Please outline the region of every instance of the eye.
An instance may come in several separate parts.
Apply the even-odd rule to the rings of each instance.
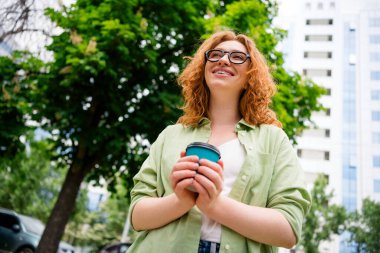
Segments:
[[[218,59],[223,57],[223,52],[218,50],[212,50],[214,51],[210,51],[209,54],[209,58],[214,58]]]
[[[237,52],[233,52],[232,54],[231,52],[231,57],[233,60],[237,60],[241,61],[245,59],[245,57],[246,57],[244,53]]]

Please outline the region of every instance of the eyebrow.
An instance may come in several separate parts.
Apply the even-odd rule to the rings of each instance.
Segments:
[[[228,52],[241,52],[247,54],[249,53],[247,52],[245,52],[240,50],[234,49],[230,50],[226,50],[222,48],[214,48],[214,50],[220,50]]]

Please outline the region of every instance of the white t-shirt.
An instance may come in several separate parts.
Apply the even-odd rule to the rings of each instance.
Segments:
[[[238,176],[241,167],[242,167],[246,154],[244,148],[237,138],[235,138],[217,147],[221,153],[221,158],[224,164],[224,170],[223,172],[224,176],[223,189],[221,193],[223,196],[227,196],[230,192],[237,176]],[[202,214],[201,239],[204,240],[214,242],[220,242],[221,236],[221,225],[213,220]]]

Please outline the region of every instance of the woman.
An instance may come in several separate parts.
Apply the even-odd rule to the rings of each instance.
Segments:
[[[185,104],[183,108],[184,113],[175,125],[169,126],[161,133],[151,148],[149,156],[134,179],[135,185],[131,193],[132,199],[130,211],[131,225],[137,230],[141,232],[128,252],[183,252],[275,252],[277,247],[292,248],[300,238],[302,222],[310,204],[309,194],[303,187],[303,173],[293,149],[286,135],[281,129],[281,124],[269,107],[271,99],[275,92],[275,87],[264,59],[255,46],[252,40],[243,35],[237,35],[229,31],[216,33],[204,42],[178,79],[182,86]],[[203,159],[199,160],[197,156],[186,156],[184,151],[187,145],[195,141],[207,142],[218,147],[221,153],[221,159],[216,163]],[[195,188],[197,193],[190,191],[189,187]]]

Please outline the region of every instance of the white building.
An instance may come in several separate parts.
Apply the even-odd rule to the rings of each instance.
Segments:
[[[18,49],[18,44],[15,40],[11,38],[7,38],[7,39],[1,42],[0,43],[0,56],[7,56],[11,55],[14,50]]]
[[[328,90],[328,94],[324,96],[321,101],[328,110],[324,113],[316,113],[312,118],[319,128],[305,131],[298,141],[297,151],[306,173],[306,178],[310,187],[318,174],[322,173],[329,177],[329,187],[334,190],[334,202],[342,205],[350,211],[361,208],[362,199],[368,197],[380,202],[380,1],[357,0],[285,0],[280,5],[280,14],[279,23],[288,25],[282,27],[289,31],[288,38],[284,43],[284,50],[286,62],[286,68],[296,71],[311,79]],[[344,242],[341,238],[336,238],[333,242],[321,246],[320,252],[353,252]],[[285,7],[291,5],[290,9]]]

